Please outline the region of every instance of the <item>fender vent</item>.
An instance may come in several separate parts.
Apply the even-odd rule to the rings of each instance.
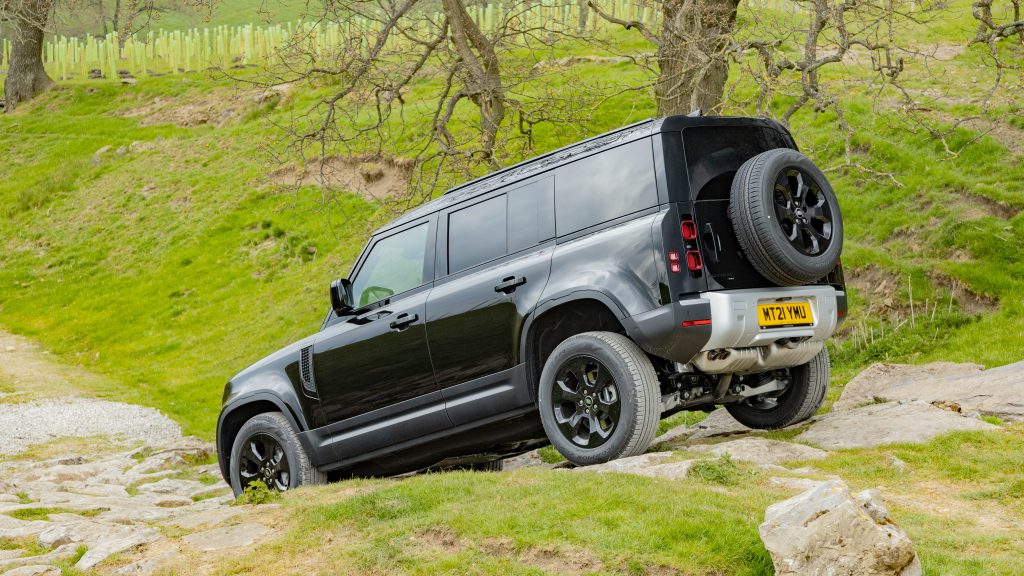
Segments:
[[[312,360],[312,345],[302,349],[300,353],[300,361],[299,365],[300,379],[303,387],[307,392],[316,394],[316,387],[313,373]]]

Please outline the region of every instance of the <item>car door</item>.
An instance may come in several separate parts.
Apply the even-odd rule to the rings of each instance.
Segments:
[[[425,305],[432,286],[435,218],[430,217],[374,239],[356,266],[351,282],[355,315],[327,327],[314,342],[314,369],[325,419],[330,423],[320,437],[323,444],[329,445],[338,459],[344,460],[450,427],[432,370],[425,332]]]
[[[441,213],[439,224],[437,266],[439,273],[426,305],[428,338],[436,378],[453,425],[458,426],[510,411],[532,402],[526,378],[525,366],[519,362],[520,333],[526,317],[536,305],[549,276],[554,236],[553,179],[542,178],[479,198]]]

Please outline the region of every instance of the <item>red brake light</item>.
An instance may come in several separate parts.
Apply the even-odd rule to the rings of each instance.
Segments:
[[[689,250],[686,254],[686,260],[687,266],[690,271],[700,271],[703,267],[702,258],[698,250]]]
[[[694,241],[697,237],[697,226],[693,220],[684,220],[681,224],[681,231],[683,239],[687,241]]]
[[[693,320],[683,321],[682,324],[683,327],[688,327],[706,325],[710,325],[713,321],[711,319],[702,319],[698,320]]]

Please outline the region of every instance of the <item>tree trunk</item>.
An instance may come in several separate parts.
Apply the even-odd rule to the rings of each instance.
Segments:
[[[707,114],[716,113],[721,106],[725,85],[728,79],[729,65],[726,51],[729,46],[736,18],[738,0],[663,0],[664,27],[657,53],[660,74],[655,86],[658,114],[663,116],[689,113],[698,109]]]
[[[42,60],[44,35],[43,28],[47,22],[51,4],[49,0],[26,0],[23,5],[12,17],[12,27],[10,61],[8,72],[4,86],[7,111],[13,110],[20,102],[27,101],[49,88],[53,83],[45,71]]]
[[[499,62],[493,44],[481,31],[466,10],[462,0],[443,0],[442,4],[450,25],[452,43],[469,75],[465,83],[465,93],[479,107],[481,123],[481,150],[485,160],[494,167],[498,166],[493,154],[499,129],[505,114],[505,98]]]

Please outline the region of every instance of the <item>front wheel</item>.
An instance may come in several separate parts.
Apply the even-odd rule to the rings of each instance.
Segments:
[[[548,358],[542,372],[538,395],[540,414],[545,431],[553,446],[570,462],[577,465],[590,465],[643,453],[654,438],[660,418],[660,388],[656,372],[648,357],[635,343],[623,335],[607,332],[588,332],[570,337],[557,346]]]
[[[726,410],[740,423],[750,428],[759,429],[777,429],[801,422],[813,416],[822,405],[828,388],[830,377],[830,361],[827,348],[823,347],[819,353],[807,364],[787,369],[789,382],[785,389],[776,396],[765,395],[752,397],[740,403],[725,406]]]
[[[234,441],[230,458],[231,486],[235,496],[240,496],[246,487],[257,481],[263,482],[270,490],[285,491],[302,485],[326,483],[326,476],[312,465],[294,430],[284,415],[277,411],[255,415],[243,425]]]

